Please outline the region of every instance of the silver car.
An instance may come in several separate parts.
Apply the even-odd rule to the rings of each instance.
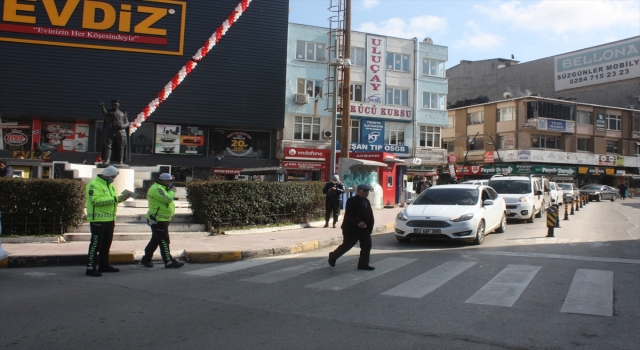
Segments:
[[[613,188],[608,188],[609,186],[593,184],[587,185],[580,188],[580,193],[588,195],[590,201],[594,200],[599,202],[604,199],[608,199],[614,202],[617,195]]]
[[[563,194],[563,203],[565,202],[569,202],[575,199],[579,196],[580,192],[573,183],[556,183],[556,184]]]

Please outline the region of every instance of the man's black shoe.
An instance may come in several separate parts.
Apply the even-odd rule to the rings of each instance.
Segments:
[[[102,276],[102,272],[101,274],[98,270],[92,269],[88,269],[87,268],[86,273],[87,276],[98,277]]]
[[[109,265],[105,265],[107,266],[100,266],[99,268],[99,272],[117,272],[121,271],[119,269]]]
[[[174,259],[165,264],[165,268],[179,268],[185,265],[182,263]]]
[[[331,267],[335,267],[336,261],[336,259],[333,259],[329,253],[329,255],[328,262]]]
[[[357,269],[360,270],[366,270],[371,271],[375,269],[375,267],[369,266],[358,266]]]
[[[148,259],[144,256],[143,256],[140,262],[143,266],[149,268],[153,268],[153,261],[152,263],[151,259]]]

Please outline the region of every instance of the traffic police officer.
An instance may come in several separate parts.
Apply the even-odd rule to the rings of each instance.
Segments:
[[[170,241],[168,228],[175,211],[175,202],[174,204],[175,189],[172,183],[172,177],[169,173],[164,173],[159,176],[159,180],[152,185],[147,192],[148,206],[147,220],[152,230],[152,237],[145,249],[145,253],[140,262],[146,267],[153,267],[152,258],[156,249],[160,246],[160,252],[166,268],[178,268],[185,265],[171,257],[169,246]]]

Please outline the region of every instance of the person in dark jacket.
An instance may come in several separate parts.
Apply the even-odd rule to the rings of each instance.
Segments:
[[[623,183],[620,183],[618,186],[619,192],[620,190],[620,195],[622,196],[623,200],[626,199],[628,187]]]
[[[322,193],[326,195],[325,210],[325,223],[324,227],[328,227],[331,214],[333,213],[333,228],[336,228],[336,225],[342,204],[342,196],[345,191],[344,185],[340,183],[338,175],[333,175],[332,181],[326,184]]]
[[[7,177],[12,178],[14,174],[13,168],[11,166],[7,165],[5,161],[4,160],[0,160],[0,177]]]
[[[370,253],[372,246],[371,236],[374,225],[374,217],[370,202],[367,198],[371,189],[369,185],[358,185],[357,190],[357,195],[348,199],[345,208],[345,214],[342,225],[343,243],[329,254],[328,262],[330,266],[334,267],[337,259],[349,251],[358,241],[361,249],[359,260],[357,267],[360,270],[374,270],[375,268],[369,265]]]

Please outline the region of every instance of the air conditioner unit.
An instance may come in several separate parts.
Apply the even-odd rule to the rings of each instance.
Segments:
[[[326,138],[331,138],[333,133],[332,132],[331,130],[324,130],[323,133],[323,137]]]
[[[635,109],[635,105],[627,105],[626,108],[629,109]]]
[[[294,95],[294,99],[295,103],[303,104],[307,104],[309,101],[309,95],[307,94],[301,93],[297,93]]]

